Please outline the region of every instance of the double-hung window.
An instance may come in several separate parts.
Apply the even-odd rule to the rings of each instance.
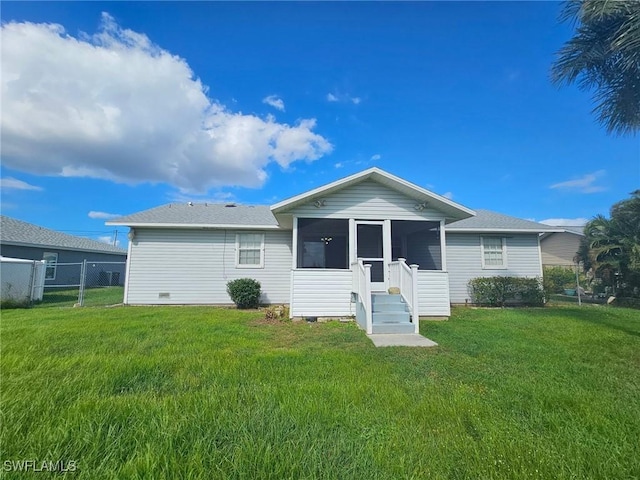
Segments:
[[[482,267],[486,269],[502,269],[507,268],[506,245],[506,239],[499,237],[482,237],[481,241],[482,257]]]
[[[264,233],[238,233],[236,237],[236,251],[237,249],[236,266],[239,268],[263,268],[264,264]]]
[[[56,277],[57,262],[58,258],[58,254],[54,252],[43,252],[43,259],[45,262],[45,280],[54,280]]]

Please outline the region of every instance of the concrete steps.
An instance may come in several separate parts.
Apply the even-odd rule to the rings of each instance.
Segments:
[[[374,334],[401,334],[414,333],[416,327],[411,322],[408,307],[402,299],[401,295],[381,293],[372,295],[372,325]]]

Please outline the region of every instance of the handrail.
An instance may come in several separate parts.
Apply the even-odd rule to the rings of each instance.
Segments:
[[[418,264],[413,264],[407,266],[405,258],[398,258],[398,260],[394,261],[389,264],[390,270],[389,286],[399,288],[401,296],[407,304],[413,322],[415,327],[415,333],[419,333],[419,310],[418,287]]]
[[[351,264],[353,275],[352,290],[356,295],[356,319],[360,326],[364,328],[367,334],[371,334],[373,330],[372,325],[372,309],[371,286],[371,265],[362,263],[364,262],[359,258],[358,261]]]

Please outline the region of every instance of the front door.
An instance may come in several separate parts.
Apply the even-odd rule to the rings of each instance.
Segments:
[[[386,291],[387,287],[386,282],[387,282],[386,265],[388,261],[384,257],[384,230],[382,221],[358,221],[356,224],[356,257],[362,260],[364,264],[371,264],[371,285],[372,291]]]

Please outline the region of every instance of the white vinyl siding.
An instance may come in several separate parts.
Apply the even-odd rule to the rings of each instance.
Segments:
[[[239,278],[252,278],[261,282],[261,303],[289,303],[290,294],[291,250],[291,231],[266,231],[260,234],[264,236],[263,268],[237,268],[236,238],[237,230],[206,230],[152,229],[136,228],[136,238],[131,244],[129,263],[127,304],[232,304],[226,290],[226,282]]]
[[[404,220],[438,220],[444,218],[444,213],[427,207],[420,211],[415,209],[418,201],[373,181],[368,180],[328,195],[322,198],[324,204],[319,207],[314,206],[313,200],[290,211],[294,216],[305,218],[352,218],[364,220],[381,220],[385,219]]]
[[[537,234],[510,234],[505,239],[506,260],[507,268],[492,270],[483,268],[481,245],[481,236],[473,233],[456,233],[449,231],[446,235],[447,265],[451,303],[458,304],[464,304],[466,300],[470,301],[470,296],[468,290],[468,283],[472,278],[494,276],[541,277],[542,275]]]
[[[488,269],[500,269],[507,268],[506,239],[499,237],[483,236],[485,237],[481,237],[481,255],[483,268]]]
[[[239,268],[263,268],[264,263],[263,259],[264,245],[264,234],[260,233],[238,233],[236,237],[236,245],[237,253],[236,266]]]
[[[439,271],[418,271],[418,286],[419,312],[420,316],[450,316],[449,286],[448,273]]]
[[[316,316],[337,317],[350,315],[356,313],[351,303],[352,275],[351,270],[331,269],[297,269],[292,271],[292,283],[294,287],[291,303],[291,313],[292,317]]]

